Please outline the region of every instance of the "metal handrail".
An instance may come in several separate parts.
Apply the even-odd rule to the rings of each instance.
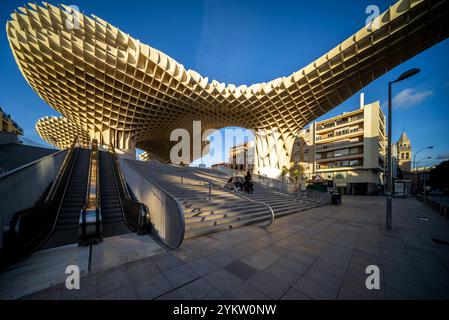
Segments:
[[[89,162],[90,163],[89,168],[87,189],[86,196],[86,204],[84,208],[87,210],[92,209],[99,208],[100,204],[100,186],[99,167],[98,146],[96,140],[92,140],[92,147],[91,154]]]
[[[144,178],[146,180],[153,184],[163,192],[176,203],[180,213],[180,219],[182,226],[181,231],[182,229],[182,235],[181,239],[185,239],[184,238],[185,232],[185,222],[184,211],[181,204],[180,203],[174,196],[159,184],[149,177],[141,172],[137,169],[133,167],[131,163],[126,159],[123,160],[129,163],[128,167]],[[182,240],[181,241],[178,245],[171,249],[175,249],[178,247],[182,244]]]
[[[215,186],[225,191],[230,192],[238,196],[239,197],[251,202],[259,204],[266,206],[269,210],[271,215],[271,218],[269,222],[265,225],[259,226],[265,228],[266,228],[271,225],[274,221],[275,219],[275,215],[274,211],[271,206],[264,202],[255,200],[247,197],[236,192],[232,190],[226,188],[218,184],[205,179],[194,172],[191,173],[203,181],[205,181],[211,185]]]
[[[67,150],[61,150],[56,152],[26,164],[11,170],[7,171],[3,174],[0,174],[0,179],[2,179],[19,171],[28,167],[30,167],[38,163],[47,159],[55,156],[66,151]]]
[[[47,202],[52,200],[59,185],[61,181],[62,176],[66,169],[73,153],[76,145],[78,141],[78,134],[74,139],[64,160],[57,174],[44,202]]]
[[[79,244],[84,245],[95,244],[103,240],[102,227],[102,220],[100,202],[100,192],[99,153],[97,140],[92,140],[92,148],[89,163],[88,181],[86,195],[86,205],[81,209],[79,223]],[[91,213],[95,215],[95,221],[91,221]]]
[[[111,151],[113,159],[111,159],[113,167],[112,168],[115,186],[119,196],[118,195],[120,205],[122,212],[122,217],[125,223],[128,227],[130,229],[134,232],[140,234],[142,231],[136,228],[132,227],[127,218],[126,215],[122,197],[120,195],[118,181],[119,180],[126,199],[125,200],[134,202],[140,206],[140,210],[138,218],[138,226],[139,224],[139,219],[144,215],[145,215],[144,219],[148,219],[145,223],[151,224],[150,223],[148,215],[148,210],[147,206],[142,203],[136,201],[132,198],[127,186],[122,169],[121,168],[113,144],[109,144],[109,150]],[[144,232],[148,232],[146,229]],[[116,172],[115,168],[117,170],[117,174]]]
[[[63,200],[65,196],[68,186],[68,180],[67,182],[62,193],[61,200],[59,204],[56,212],[56,216],[53,223],[51,230],[45,238],[36,247],[37,248],[41,247],[52,235],[56,227],[57,222],[59,217],[59,215],[62,205]],[[68,175],[69,179],[70,179],[74,169],[76,159],[73,162]],[[71,149],[72,147],[74,151],[75,149],[75,144],[72,144]],[[72,157],[77,157],[79,150],[77,150],[77,154]],[[75,140],[79,139],[75,136]],[[60,183],[59,181],[58,184]]]

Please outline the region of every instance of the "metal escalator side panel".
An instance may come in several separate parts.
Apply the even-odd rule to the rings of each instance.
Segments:
[[[111,162],[112,170],[123,212],[123,218],[129,229],[138,234],[146,234],[150,232],[150,218],[149,211],[146,205],[136,200],[131,193],[126,182],[123,171],[122,171],[118,157],[113,147],[111,145],[109,157]]]
[[[77,243],[78,238],[77,236],[79,213],[85,203],[88,169],[88,164],[90,156],[90,150],[81,148],[77,148],[76,158],[75,158],[71,167],[70,174],[64,190],[62,198],[58,205],[58,209],[57,218],[51,234],[42,245],[41,248],[50,248],[70,244]]]
[[[65,185],[76,157],[77,151],[75,147],[76,138],[74,142],[68,151],[61,164],[54,179],[43,194],[38,202],[32,207],[19,212],[14,215],[4,233],[6,242],[9,259],[15,260],[31,253],[39,248],[49,237],[52,233],[58,212],[59,206]]]
[[[78,228],[78,244],[84,246],[92,244],[97,244],[103,240],[103,230],[100,200],[101,189],[100,184],[99,159],[99,153],[97,140],[93,140],[91,146],[91,151],[88,163],[88,175],[85,196],[85,203],[79,213]]]

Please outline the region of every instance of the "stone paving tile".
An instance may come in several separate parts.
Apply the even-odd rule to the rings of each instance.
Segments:
[[[370,299],[381,300],[386,298],[385,293],[385,281],[382,269],[380,270],[381,274],[380,281],[380,289],[367,290],[366,283],[367,275],[364,269],[359,272],[348,272],[342,282],[339,292],[338,299]]]
[[[198,276],[203,276],[215,270],[219,267],[205,258],[201,258],[194,260],[187,263],[186,265],[192,269]]]
[[[311,300],[311,298],[304,294],[300,292],[293,288],[291,288],[282,296],[281,300]]]
[[[231,300],[268,300],[271,299],[267,296],[258,291],[245,282],[244,282],[225,294],[225,298]]]
[[[313,257],[306,254],[295,251],[288,254],[287,257],[298,261],[302,263],[310,265],[313,264],[316,259]]]
[[[198,277],[197,273],[196,273],[188,266],[184,264],[167,270],[162,271],[164,275],[174,287],[178,287],[192,281]]]
[[[247,280],[257,272],[257,270],[249,265],[238,260],[237,260],[224,267],[225,270],[236,276],[243,281]]]
[[[98,296],[98,299],[103,300],[135,300],[139,299],[139,296],[134,286],[135,285],[127,285],[129,286],[122,287],[114,290],[102,295]]]
[[[264,270],[265,273],[272,276],[274,278],[287,283],[291,286],[300,278],[300,274],[294,272],[283,266],[279,263],[278,262],[273,264]]]
[[[212,272],[202,278],[216,289],[222,293],[225,293],[231,290],[243,281],[237,277],[224,269],[220,268]]]
[[[179,288],[174,291],[160,297],[160,299],[164,299],[172,297],[187,300],[215,300],[223,298],[222,294],[217,289],[213,287],[203,279],[198,279],[192,282],[191,282],[186,285]]]
[[[320,270],[337,278],[342,279],[344,278],[347,272],[347,268],[343,268],[333,263],[329,263],[329,262],[320,258],[312,265],[311,269],[317,268]]]
[[[160,269],[151,261],[136,261],[125,265],[126,271],[131,281],[143,281],[152,276],[156,274],[160,273]]]
[[[206,259],[212,263],[220,267],[227,265],[233,261],[235,260],[230,256],[223,251],[220,251],[206,256],[205,255],[205,259]]]
[[[132,282],[130,278],[127,273],[125,265],[120,265],[122,266],[112,268],[102,272],[99,272],[97,276],[98,280],[98,295],[101,295],[122,287],[124,287]]]
[[[249,226],[188,240],[176,250],[82,277],[81,282],[82,291],[70,292],[61,285],[55,286],[23,298],[26,299],[119,299],[156,299],[301,299],[419,299],[423,298],[449,299],[449,248],[433,242],[432,238],[449,239],[449,223],[414,199],[403,199],[395,205],[395,227],[391,232],[384,229],[383,197],[346,197],[342,206],[326,206],[279,219],[267,229]],[[365,285],[367,265],[378,265],[381,272],[381,290],[367,290]],[[428,224],[416,219],[415,215],[425,215],[431,217]]]
[[[56,286],[48,288],[37,292],[26,296],[19,299],[20,300],[59,300],[61,299],[61,295],[63,288],[60,286]]]
[[[282,256],[272,251],[265,250],[261,250],[257,252],[247,256],[241,259],[241,261],[245,263],[258,270],[262,270],[266,268],[281,258]]]
[[[310,265],[304,263],[293,259],[288,257],[284,257],[277,261],[276,263],[293,272],[300,276],[304,274],[310,266]]]
[[[147,300],[154,299],[168,292],[173,289],[174,289],[172,285],[164,275],[162,273],[155,275],[145,281],[141,282],[135,282],[135,286],[140,299]]]
[[[267,271],[259,271],[258,273],[249,279],[246,283],[258,291],[272,299],[276,300],[281,298],[288,289],[294,284],[295,280],[288,281],[285,277],[280,278]],[[295,278],[297,278],[295,274]]]
[[[338,288],[341,284],[343,278],[342,277],[338,277],[333,274],[328,273],[332,271],[330,270],[325,271],[314,265],[312,267],[307,270],[303,277],[307,277],[315,280],[318,282],[325,284],[330,287],[335,288],[333,287]]]
[[[122,286],[122,284],[115,282],[115,285],[111,287],[112,289],[108,289],[103,286],[103,290],[100,291],[99,279],[100,277],[98,274],[91,274],[80,278],[80,290],[68,290],[65,286],[65,284],[61,285],[60,295],[60,299],[65,300],[84,300],[93,298],[97,296],[102,292],[105,292],[113,290]],[[107,280],[108,277],[101,277],[103,279]],[[123,279],[122,277],[118,279]]]
[[[320,300],[331,300],[336,299],[338,292],[340,286],[334,286],[325,282],[318,280],[308,276],[304,276],[296,282],[293,288],[309,297],[313,299]]]
[[[160,270],[166,270],[180,265],[183,264],[183,261],[171,253],[158,257],[153,261]]]

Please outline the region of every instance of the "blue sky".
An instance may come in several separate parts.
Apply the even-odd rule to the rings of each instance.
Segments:
[[[82,12],[99,16],[145,43],[165,52],[188,68],[194,69],[204,76],[226,83],[249,84],[269,81],[280,76],[289,75],[311,62],[363,27],[368,15],[364,12],[369,5],[378,5],[382,12],[395,2],[386,0],[304,1],[297,0],[287,1],[278,0],[254,1],[235,0],[141,1],[70,0],[64,4],[78,6]],[[366,103],[378,100],[384,105],[387,97],[387,82],[408,69],[416,67],[423,69],[421,73],[414,77],[396,85],[394,89],[395,101],[393,139],[396,140],[405,128],[415,150],[428,145],[435,145],[434,150],[421,156],[431,155],[434,159],[423,164],[439,162],[436,158],[449,154],[449,58],[449,42],[446,40],[396,68],[363,89]],[[10,0],[0,2],[0,21],[3,26],[0,35],[0,106],[14,118],[24,129],[26,138],[43,143],[33,128],[36,120],[45,115],[58,115],[55,111],[43,102],[29,86],[19,71],[11,53],[4,29],[5,24],[11,12],[26,2]],[[324,116],[328,117],[358,108],[358,94]]]

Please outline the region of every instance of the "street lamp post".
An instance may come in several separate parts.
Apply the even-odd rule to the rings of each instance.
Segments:
[[[411,69],[402,74],[399,78],[395,80],[388,83],[388,142],[387,159],[388,163],[387,174],[387,189],[386,224],[386,228],[391,230],[392,226],[392,185],[393,181],[392,172],[393,167],[392,162],[392,145],[391,147],[392,133],[392,84],[399,82],[408,78],[420,72],[420,69]]]
[[[430,156],[426,157],[425,157],[417,161],[417,167],[415,167],[415,171],[416,177],[418,177],[417,172],[417,171],[419,167],[419,163],[424,160],[432,159],[432,157]],[[423,188],[425,188],[425,173],[423,176]],[[417,184],[418,186],[418,182],[417,180]],[[423,191],[425,191],[424,189]]]
[[[418,185],[417,178],[418,180],[417,168],[416,157],[419,153],[420,152],[427,149],[432,149],[435,147],[433,146],[430,146],[419,149],[416,153],[415,153],[413,162],[414,174],[416,182],[416,189],[417,189]],[[418,162],[419,164],[419,161]]]

